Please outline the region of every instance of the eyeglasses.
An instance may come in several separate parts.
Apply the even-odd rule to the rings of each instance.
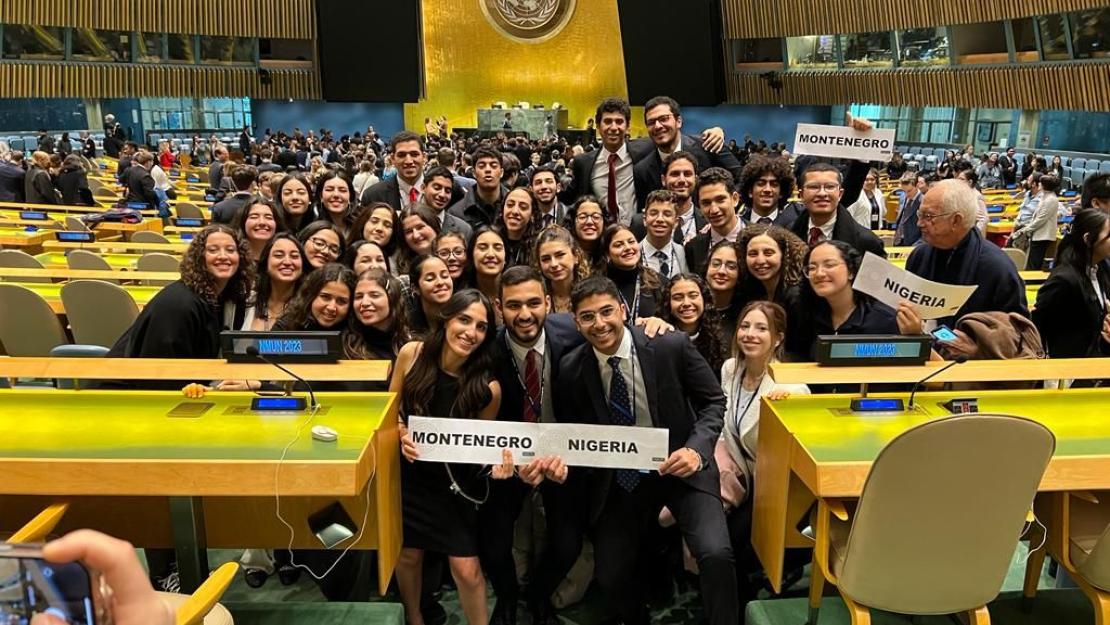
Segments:
[[[811,192],[819,192],[823,191],[828,192],[834,192],[840,189],[841,185],[838,183],[827,183],[823,184],[817,183],[808,183],[803,186],[804,190]]]
[[[810,264],[804,267],[803,273],[807,278],[817,273],[818,269],[820,269],[825,273],[829,273],[841,266],[846,266],[846,262],[835,260],[830,260],[820,263]]]
[[[462,259],[466,257],[466,251],[462,248],[456,248],[454,249],[445,249],[437,250],[436,255],[439,258],[445,261],[453,257]]]
[[[714,270],[724,267],[731,271],[738,271],[739,267],[739,263],[732,261],[724,261],[720,259],[712,259],[709,264],[709,268]]]
[[[578,213],[576,216],[576,221],[581,222],[592,221],[596,221],[601,222],[604,218],[602,213]]]
[[[599,318],[605,322],[617,316],[619,309],[615,306],[605,306],[596,312],[590,311],[579,313],[575,315],[579,323],[585,326],[592,326]]]
[[[918,221],[926,223],[931,223],[939,218],[948,216],[954,214],[953,212],[949,212],[945,213],[940,213],[936,214],[930,213],[918,213]]]
[[[319,237],[312,237],[307,241],[310,243],[318,250],[327,250],[336,255],[340,254],[340,246],[335,244],[331,244]]]

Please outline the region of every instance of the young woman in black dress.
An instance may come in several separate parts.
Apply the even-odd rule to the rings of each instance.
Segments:
[[[398,355],[389,390],[400,395],[402,408],[398,426],[404,460],[401,467],[402,487],[403,547],[395,570],[408,625],[424,625],[420,605],[424,551],[446,553],[467,622],[471,625],[487,624],[486,588],[477,553],[477,508],[488,495],[488,485],[479,466],[416,461],[420,454],[408,433],[405,421],[409,415],[472,419],[495,419],[499,408],[501,389],[490,375],[494,339],[493,310],[489,300],[476,290],[466,289],[455,294],[439,311],[425,340],[406,344]],[[512,466],[498,465],[491,473],[496,479],[512,476]]]
[[[643,265],[640,246],[635,236],[629,228],[615,223],[605,229],[600,240],[601,247],[604,252],[604,262],[606,274],[616,285],[628,312],[628,320],[630,324],[638,323],[640,319],[657,316],[663,283],[662,277],[654,270]]]

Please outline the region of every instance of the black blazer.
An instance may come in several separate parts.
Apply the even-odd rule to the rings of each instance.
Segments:
[[[158,208],[159,204],[159,200],[154,191],[155,187],[155,183],[150,171],[140,165],[136,164],[130,168],[128,176],[128,192],[126,198],[126,202],[143,202],[148,204],[152,208]]]
[[[57,183],[62,195],[62,202],[67,205],[76,205],[93,206],[93,197],[88,184],[86,172],[82,169],[63,170],[58,176]]]
[[[24,194],[26,202],[33,204],[60,204],[61,195],[54,185],[49,172],[36,166],[31,166],[26,173],[24,181]]]
[[[25,178],[26,172],[20,167],[12,163],[0,161],[0,201],[11,202],[19,202],[24,200],[25,194]]]
[[[714,459],[714,449],[723,425],[725,398],[719,382],[708,364],[683,332],[673,332],[649,340],[640,328],[631,329],[637,363],[645,385],[653,426],[669,428],[669,452],[688,446],[697,451],[706,462],[706,468],[680,480],[671,476],[663,478],[672,486],[684,485],[720,497],[719,475]],[[610,414],[600,375],[597,358],[591,345],[587,342],[568,352],[561,360],[555,396],[556,417],[560,422],[611,425]],[[596,468],[591,481],[591,518],[596,520],[606,499],[613,471]]]
[[[562,201],[569,206],[583,195],[591,194],[603,199],[597,191],[592,186],[592,172],[598,158],[605,149],[599,148],[574,157],[571,163],[572,182],[559,196]],[[635,182],[635,165],[651,153],[654,149],[654,145],[648,137],[625,142],[633,162]],[[636,191],[637,198],[641,197],[638,187]]]
[[[383,202],[392,206],[395,211],[400,211],[402,207],[400,194],[399,183],[395,175],[394,177],[381,181],[364,190],[360,202],[362,207],[374,202]]]
[[[738,182],[743,166],[733,153],[725,149],[716,153],[710,153],[705,150],[699,137],[683,134],[681,142],[681,150],[692,154],[698,162],[698,173],[702,172],[711,167],[720,167],[729,171],[733,175],[734,180]],[[663,161],[653,144],[651,151],[635,165],[634,176],[638,205],[643,208],[648,194],[652,191],[663,188],[662,181]]]
[[[497,420],[519,422],[522,418],[524,394],[521,382],[524,372],[517,370],[505,328],[500,328],[494,348],[493,376],[501,386],[502,397]],[[544,325],[545,333],[545,355],[550,367],[550,385],[548,392],[553,393],[557,383],[560,361],[569,350],[582,344],[585,340],[577,330],[572,315],[568,313],[548,314]]]
[[[884,258],[886,257],[885,247],[881,240],[870,230],[861,226],[842,205],[837,207],[836,222],[833,228],[832,239],[846,243],[854,247],[861,255],[869,251]],[[809,222],[808,211],[803,209],[795,221],[792,231],[804,241],[808,241],[808,232]]]
[[[792,228],[800,213],[804,210],[804,206],[797,202],[789,202],[779,210],[778,214],[772,224],[788,229]],[[748,207],[742,215],[745,222],[754,223],[759,218],[755,216],[753,209]]]
[[[1070,265],[1062,264],[1055,267],[1046,281],[1039,289],[1032,317],[1040,333],[1050,358],[1102,357],[1110,354],[1110,346],[1101,337],[1102,324],[1106,314],[1089,278]],[[1105,265],[1100,264],[1098,278],[1104,294],[1110,295],[1110,276]]]

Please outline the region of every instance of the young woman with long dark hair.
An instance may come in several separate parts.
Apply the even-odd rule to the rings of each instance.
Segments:
[[[628,324],[637,324],[640,319],[656,316],[659,303],[662,299],[661,294],[663,279],[656,271],[644,265],[639,244],[636,237],[628,227],[614,223],[605,229],[600,240],[600,245],[605,254],[604,261],[606,275],[613,281],[621,295],[628,312]]]
[[[692,273],[680,273],[672,278],[666,285],[662,292],[661,318],[689,336],[700,353],[718,376],[726,356],[718,317],[708,313],[707,308],[712,302],[712,293],[703,278]]]
[[[552,301],[553,312],[572,313],[571,298],[571,290],[573,285],[589,276],[591,272],[591,266],[569,230],[559,226],[551,226],[541,231],[536,241],[533,265],[543,276]]]

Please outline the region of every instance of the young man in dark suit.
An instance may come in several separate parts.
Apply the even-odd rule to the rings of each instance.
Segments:
[[[886,254],[882,241],[868,229],[862,227],[839,202],[844,197],[858,197],[869,168],[867,162],[853,161],[846,179],[836,167],[826,163],[817,163],[811,166],[803,173],[800,182],[802,200],[806,207],[795,221],[792,231],[811,247],[824,240],[837,240],[849,244],[861,253],[870,252],[885,258]]]
[[[787,202],[793,193],[795,179],[790,169],[788,162],[783,159],[774,159],[763,156],[753,156],[742,170],[739,180],[739,190],[741,199],[747,208],[743,214],[743,219],[750,224],[771,224],[790,229],[801,211],[795,202]]]
[[[377,183],[364,190],[360,200],[362,207],[374,202],[384,202],[393,207],[397,212],[417,203],[423,196],[423,176],[427,158],[424,149],[423,139],[417,134],[407,131],[403,131],[395,134],[391,141],[392,160],[397,172],[395,176]],[[462,190],[452,190],[452,203],[462,198]]]
[[[626,327],[627,314],[615,285],[607,278],[596,275],[577,284],[571,293],[576,325],[589,343],[573,349],[562,358],[555,386],[556,414],[559,421],[669,429],[669,455],[656,472],[598,469],[590,472],[576,467],[563,474],[589,473],[588,508],[594,534],[596,579],[626,625],[645,625],[650,622],[640,560],[647,546],[643,539],[658,522],[659,511],[665,504],[674,514],[685,541],[699,564],[701,589],[709,622],[714,625],[736,625],[740,620],[734,562],[719,494],[719,476],[713,453],[723,422],[725,398],[712,370],[684,333],[672,333],[649,340],[642,330]]]
[[[672,97],[658,96],[648,101],[645,107],[644,119],[654,148],[635,165],[634,176],[638,207],[644,208],[646,196],[652,191],[663,188],[661,181],[666,157],[678,151],[685,151],[692,155],[698,163],[698,169],[703,171],[711,167],[718,167],[728,170],[738,181],[742,166],[734,154],[724,149],[710,152],[704,148],[700,138],[682,133],[683,119],[679,105]]]
[[[700,233],[685,245],[686,264],[691,272],[704,276],[712,246],[724,239],[735,242],[746,224],[737,214],[739,198],[734,179],[728,171],[720,168],[709,168],[699,176],[693,195],[697,209],[701,211],[711,228],[706,232]]]
[[[551,604],[551,596],[575,563],[581,548],[582,520],[568,515],[573,508],[564,496],[580,491],[577,484],[561,486],[553,482],[542,482],[546,459],[540,458],[520,469],[521,480],[491,480],[489,498],[479,511],[479,552],[482,566],[498,598],[489,623],[496,625],[515,624],[519,590],[513,553],[514,527],[522,506],[537,485],[542,495],[548,531],[547,547],[532,572],[528,603],[535,625],[558,625]],[[570,349],[584,343],[570,314],[548,314],[550,303],[542,276],[533,268],[523,265],[510,268],[501,276],[496,304],[505,320],[494,347],[493,377],[502,385],[502,399],[497,420],[517,422],[555,422],[553,384],[557,377],[559,360]]]
[[[673,239],[678,245],[684,245],[694,239],[708,223],[691,196],[695,187],[700,169],[696,158],[688,152],[678,151],[667,156],[664,160],[664,170],[661,177],[662,188],[674,194],[676,205],[676,224]],[[639,213],[633,219],[629,229],[641,240],[648,234],[643,213]]]

